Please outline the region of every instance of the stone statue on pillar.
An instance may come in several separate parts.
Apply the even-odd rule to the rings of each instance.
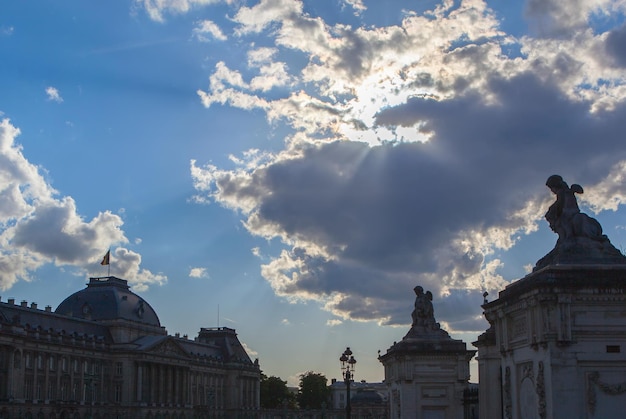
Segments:
[[[440,328],[440,324],[435,321],[434,312],[432,301],[434,297],[430,291],[424,292],[424,288],[418,285],[414,289],[416,296],[414,304],[414,309],[411,314],[412,320],[412,326],[405,338],[420,338],[442,336],[448,336],[447,332],[446,332]]]
[[[556,200],[549,208],[545,216],[552,230],[559,236],[554,249],[544,257],[538,261],[534,269],[535,271],[549,265],[583,263],[626,263],[626,257],[611,244],[607,236],[603,234],[601,225],[597,220],[580,211],[575,194],[583,194],[583,187],[577,184],[568,185],[560,175],[552,175],[546,180],[546,185],[555,196]]]

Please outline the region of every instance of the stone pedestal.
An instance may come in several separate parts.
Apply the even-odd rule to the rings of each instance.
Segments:
[[[508,419],[560,419],[589,418],[616,419],[625,417],[626,407],[626,264],[575,264],[549,265],[539,269],[501,291],[497,300],[483,305],[485,316],[492,327],[477,340],[480,381],[480,417],[486,419],[497,417]]]
[[[390,418],[443,419],[464,419],[464,408],[463,404],[464,392],[468,387],[469,373],[469,362],[476,352],[468,349],[463,341],[453,339],[444,331],[438,328],[414,326],[408,334],[399,342],[390,347],[385,354],[378,357],[385,367],[385,381],[389,390]]]

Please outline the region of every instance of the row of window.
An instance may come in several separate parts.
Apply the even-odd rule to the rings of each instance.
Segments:
[[[25,352],[23,355],[25,368],[30,369],[36,368],[41,370],[47,367],[49,371],[56,371],[58,369],[63,372],[70,372],[70,368],[73,373],[100,374],[104,365],[102,361],[96,360],[82,360],[75,358],[71,360],[64,356],[56,356],[53,354],[47,354],[47,363],[45,360],[46,354],[38,353]],[[21,361],[22,355],[19,351],[15,351],[13,367],[16,369],[21,369]],[[119,376],[123,375],[123,362],[115,362],[115,375]],[[81,369],[82,362],[82,371]]]
[[[74,401],[92,402],[109,401],[107,396],[108,390],[106,386],[102,386],[98,383],[89,382],[85,382],[81,385],[77,381],[72,384],[68,381],[62,379],[57,392],[57,386],[55,381],[48,381],[45,398],[43,392],[43,386],[41,381],[35,382],[31,376],[24,379],[24,388],[23,395],[25,400],[51,400]],[[113,401],[117,402],[121,402],[122,396],[122,386],[120,382],[113,385]]]

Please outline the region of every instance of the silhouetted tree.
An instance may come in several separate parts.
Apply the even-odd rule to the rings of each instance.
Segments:
[[[322,374],[309,371],[301,375],[300,376],[300,383],[297,400],[301,409],[321,409],[324,403],[328,404],[330,393],[330,389],[327,385],[327,378]]]
[[[261,374],[260,389],[260,404],[262,408],[280,408],[287,407],[291,408],[295,407],[295,395],[289,391],[286,380],[284,381],[278,377],[272,376],[268,377],[264,374]]]

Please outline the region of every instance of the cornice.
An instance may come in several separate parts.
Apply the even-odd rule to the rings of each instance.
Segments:
[[[509,285],[499,293],[499,298],[481,306],[486,310],[490,311],[503,304],[518,300],[520,296],[532,292],[548,295],[556,291],[560,293],[569,292],[577,294],[584,290],[588,290],[587,295],[613,295],[617,296],[626,295],[626,266],[619,265],[586,264],[576,265],[571,264],[567,265],[551,265],[532,273]]]

